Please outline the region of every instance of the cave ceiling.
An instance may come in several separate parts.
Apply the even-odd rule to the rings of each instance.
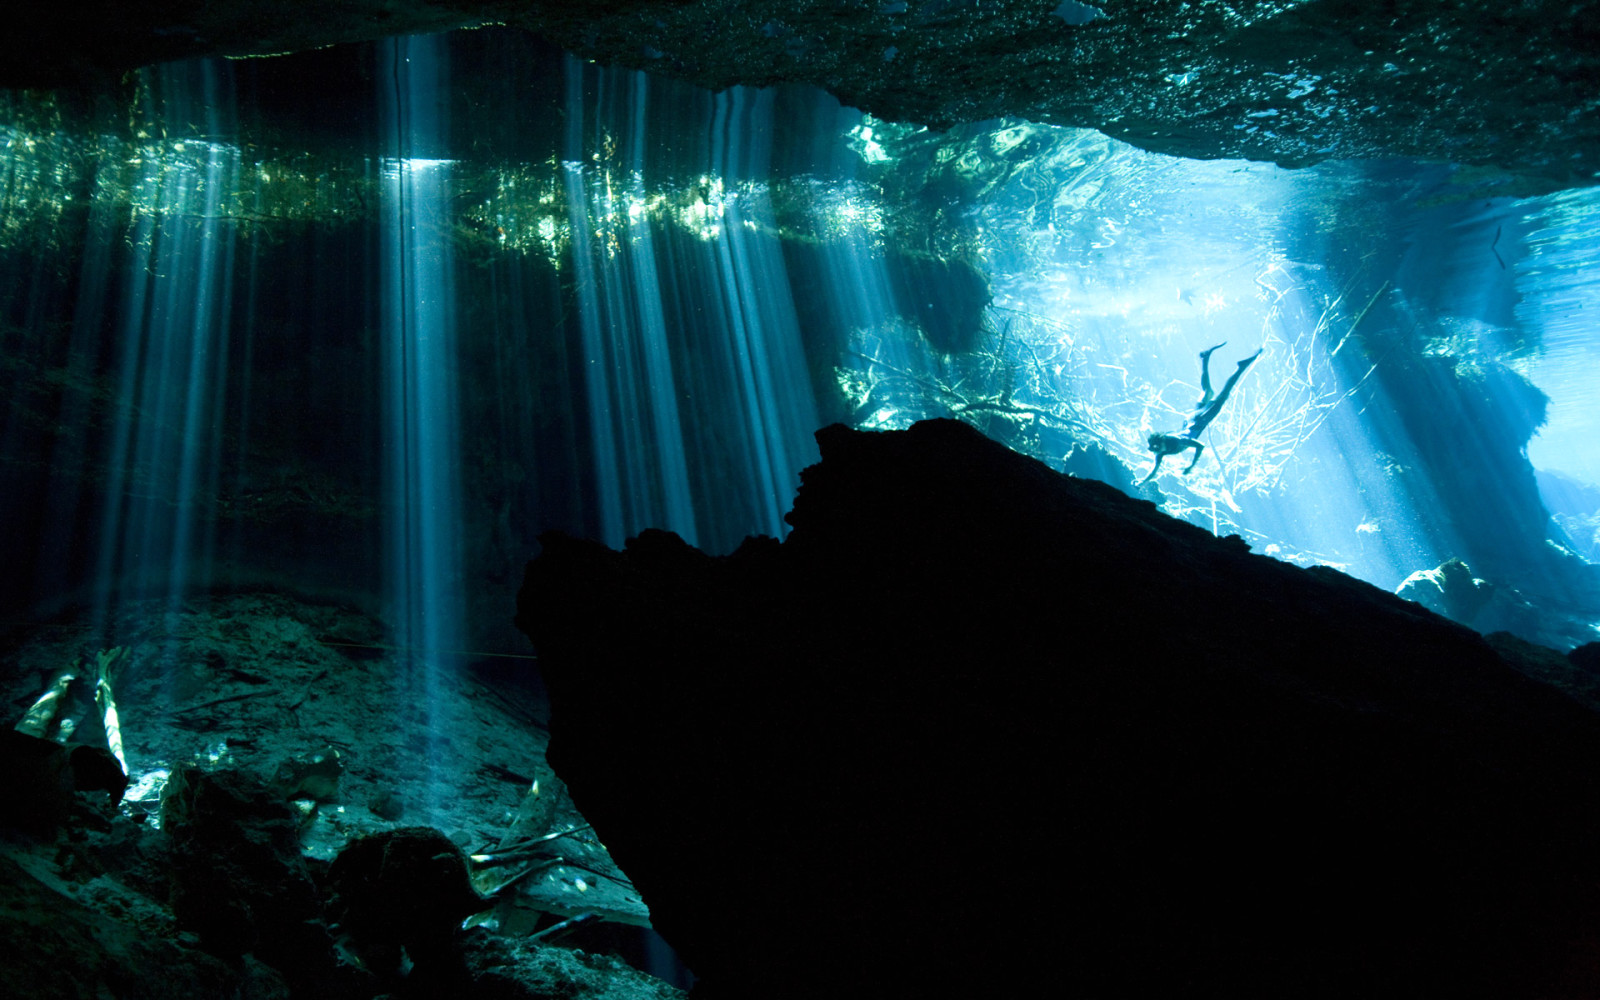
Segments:
[[[1055,0],[538,0],[342,0],[313,4],[290,0],[163,0],[138,4],[100,1],[33,5],[0,36],[0,87],[98,87],[141,65],[183,57],[270,55],[388,36],[491,25],[522,28],[595,61],[665,74],[712,88],[792,82],[816,85],[877,117],[941,128],[1003,116],[1093,129],[1151,151],[1197,158],[1244,158],[1300,167],[1325,160],[1401,157],[1494,168],[1506,174],[1509,194],[1591,185],[1600,177],[1600,1],[1513,0],[1493,5],[1467,0],[1225,0],[1101,0],[1097,5]]]

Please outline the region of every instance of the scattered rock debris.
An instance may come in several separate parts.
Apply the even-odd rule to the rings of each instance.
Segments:
[[[126,798],[95,774],[106,750],[7,733],[0,762],[0,995],[178,1000],[220,997],[358,1000],[379,996],[542,997],[671,998],[682,992],[620,960],[577,952],[648,926],[648,912],[545,764],[546,709],[535,681],[468,662],[420,663],[391,648],[380,624],[348,609],[302,603],[284,595],[240,593],[193,602],[174,612],[158,601],[124,606],[102,632],[73,621],[12,637],[0,659],[0,697],[15,724],[66,663],[89,661],[113,643],[126,649],[116,691],[129,770]],[[525,936],[596,911],[608,931],[559,945]],[[496,897],[474,890],[465,853],[498,860],[475,875]],[[99,729],[80,725],[76,736],[89,740]]]

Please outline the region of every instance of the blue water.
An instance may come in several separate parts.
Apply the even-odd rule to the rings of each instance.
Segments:
[[[1199,463],[1169,458],[1143,495],[1176,515],[1295,563],[1332,565],[1383,587],[1462,554],[1527,587],[1548,575],[1533,469],[1600,484],[1593,190],[1518,200],[1481,196],[1448,165],[1332,164],[1301,172],[1252,163],[1182,161],[1129,149],[1090,132],[1002,122],[937,134],[868,118],[804,89],[703,91],[537,49],[524,37],[477,31],[256,63],[192,62],[145,70],[131,115],[90,122],[53,106],[12,107],[0,160],[0,338],[24,391],[2,412],[10,560],[20,575],[0,596],[14,617],[82,604],[104,617],[134,593],[179,603],[219,586],[275,585],[360,603],[382,614],[414,661],[423,697],[431,671],[472,653],[522,648],[507,622],[521,567],[544,530],[562,529],[616,546],[646,527],[665,527],[716,554],[757,533],[779,537],[817,426],[839,419],[872,429],[953,415],[1059,469],[1075,448],[1099,448],[1129,488],[1149,470],[1148,434],[1181,430],[1200,395],[1199,351],[1215,345],[1214,382],[1263,349],[1205,435]],[[1549,395],[1548,417],[1523,454],[1529,383]]]

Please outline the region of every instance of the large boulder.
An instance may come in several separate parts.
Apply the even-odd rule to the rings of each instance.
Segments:
[[[549,760],[650,906],[657,927],[700,978],[696,996],[1072,995],[1407,996],[1584,996],[1585,945],[1598,925],[1600,719],[1566,695],[1517,671],[1476,633],[1331,569],[1306,570],[1253,554],[1238,537],[1220,539],[1100,483],[1063,476],[947,420],[889,434],[823,429],[820,464],[805,470],[787,540],[754,539],[728,558],[707,557],[667,532],[644,532],[621,552],[554,534],[527,570],[517,621],[535,641],[554,710]]]

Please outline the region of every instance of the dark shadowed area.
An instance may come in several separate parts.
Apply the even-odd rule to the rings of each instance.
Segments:
[[[1587,929],[1600,914],[1591,845],[1600,828],[1592,761],[1600,750],[1599,678],[1568,661],[1555,689],[1533,681],[1479,635],[1342,574],[1291,567],[1172,519],[1099,483],[1062,476],[949,420],[873,435],[835,426],[818,433],[823,461],[805,471],[789,537],[712,559],[667,533],[645,532],[622,552],[551,535],[522,587],[519,622],[536,642],[554,706],[550,760],[652,904],[655,921],[702,978],[707,996],[1059,995],[1110,996],[1584,996],[1597,987]],[[854,611],[866,593],[879,611],[867,618]]]

